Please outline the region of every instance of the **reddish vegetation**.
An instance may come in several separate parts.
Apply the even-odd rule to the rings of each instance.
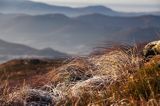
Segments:
[[[20,86],[24,83],[31,86],[37,86],[42,85],[46,83],[45,80],[41,79],[42,76],[52,70],[62,65],[64,60],[63,59],[51,60],[43,59],[45,60],[37,59],[22,59],[18,60],[13,60],[6,63],[0,65],[0,74],[1,82],[4,82],[6,79],[9,86]],[[42,81],[39,81],[40,80]]]

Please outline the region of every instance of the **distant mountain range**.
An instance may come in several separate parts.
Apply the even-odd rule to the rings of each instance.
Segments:
[[[141,42],[150,41],[157,39],[159,39],[160,33],[160,12],[144,13],[128,13],[118,12],[106,7],[102,6],[91,6],[79,8],[74,8],[62,6],[50,5],[44,3],[29,1],[31,0],[0,0],[0,38],[10,42],[23,44],[31,47],[28,52],[19,51],[18,50],[14,51],[11,47],[12,52],[6,52],[13,54],[18,51],[21,56],[25,53],[32,55],[51,55],[55,53],[53,49],[38,50],[37,49],[41,49],[48,47],[50,47],[56,50],[67,53],[85,54],[91,52],[93,47],[100,46],[104,42],[110,41],[117,42],[124,42],[130,44],[137,42]],[[25,51],[27,47],[21,47]],[[37,48],[36,50],[32,48]]]
[[[17,13],[37,15],[38,14],[51,14],[56,13],[63,14],[69,16],[77,16],[90,14],[97,13],[112,16],[132,16],[149,15],[160,15],[160,12],[144,13],[128,13],[118,12],[106,7],[102,6],[91,6],[79,8],[74,8],[62,6],[50,5],[44,3],[29,1],[31,0],[0,0],[0,13]]]
[[[3,40],[0,40],[0,62],[1,62],[17,58],[52,58],[67,57],[67,54],[56,51],[50,48],[46,48],[41,50],[36,49],[25,45],[13,43],[7,42]]]
[[[23,44],[28,45],[32,47],[41,49],[46,47],[50,47],[63,52],[72,53],[87,53],[93,49],[91,48],[98,46],[102,43],[108,41],[121,42],[125,42],[129,44],[132,44],[136,42],[140,42],[151,41],[159,38],[160,34],[160,16],[156,16],[150,15],[134,17],[128,17],[108,16],[100,14],[95,14],[85,15],[77,17],[68,17],[62,14],[57,14],[35,15],[36,16],[29,15],[25,15],[21,14],[17,15],[11,14],[6,15],[4,14],[0,14],[0,38],[9,41],[17,42]]]

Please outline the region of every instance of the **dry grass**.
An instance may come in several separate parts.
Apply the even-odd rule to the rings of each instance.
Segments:
[[[55,106],[110,106],[108,105],[115,106],[156,106],[160,105],[160,69],[159,64],[160,56],[155,57],[147,63],[144,62],[142,57],[135,48],[127,47],[127,49],[121,49],[119,48],[115,49],[111,49],[108,51],[103,50],[103,53],[86,57],[81,57],[75,58],[69,61],[60,67],[51,69],[46,73],[40,76],[37,81],[47,82],[42,86],[33,88],[34,87],[26,87],[26,84],[22,84],[20,88],[17,88],[11,91],[7,88],[10,88],[8,84],[2,88],[3,90],[1,97],[0,102],[4,103],[4,105],[9,104],[14,104],[18,106],[25,105],[26,103],[30,104],[34,103],[42,103],[46,102],[46,98],[48,101],[48,105]]]

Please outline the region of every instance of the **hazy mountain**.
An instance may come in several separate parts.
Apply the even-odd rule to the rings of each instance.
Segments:
[[[62,6],[50,5],[44,3],[29,1],[31,0],[0,0],[0,13],[19,13],[36,15],[37,14],[46,14],[55,13],[64,14],[70,16],[77,16],[89,14],[96,13],[107,15],[114,16],[136,16],[148,14],[156,15],[160,15],[159,12],[147,13],[126,13],[113,11],[112,9],[102,6],[91,6],[79,8],[74,8]]]
[[[48,48],[40,50],[33,48],[31,48],[31,47],[20,44],[12,43],[1,40],[0,41],[0,62],[16,58],[24,58],[28,57],[27,58],[31,57],[38,58],[48,58],[46,57],[51,58],[63,57],[67,56],[66,54],[56,51],[50,48]]]
[[[51,13],[55,13],[71,11],[72,9],[68,7],[57,6],[53,6],[46,4],[37,2],[33,2],[28,0],[0,0],[0,12],[5,13],[21,13],[34,14],[38,14]]]
[[[63,52],[72,53],[88,53],[91,49],[99,44],[104,41],[123,41],[127,43],[133,43],[136,41],[141,41],[143,38],[143,41],[148,41],[159,38],[158,36],[160,33],[160,16],[151,16],[153,15],[134,17],[119,17],[107,16],[99,14],[94,14],[81,16],[73,18],[68,17],[64,15],[58,14],[38,15],[34,16],[28,15],[8,15],[0,14],[0,38],[4,39],[4,40],[17,42],[22,44],[29,45],[33,47],[41,49],[43,48],[50,47]]]
[[[160,28],[156,27],[147,27],[145,28],[134,28],[126,29],[125,31],[125,29],[112,34],[111,36],[114,38],[116,38],[117,42],[120,41],[129,42],[133,43],[140,42],[152,41],[155,40],[160,39]]]

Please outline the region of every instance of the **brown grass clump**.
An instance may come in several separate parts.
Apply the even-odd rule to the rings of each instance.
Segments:
[[[94,56],[88,59],[89,65],[90,63],[93,69],[94,66],[94,71],[92,71],[92,77],[86,80],[82,80],[78,82],[71,87],[70,88],[69,93],[70,97],[70,101],[71,101],[79,106],[95,105],[102,106],[112,104],[110,103],[115,102],[114,99],[116,98],[120,100],[119,96],[120,98],[121,90],[119,93],[118,91],[120,87],[120,86],[124,86],[127,79],[129,77],[134,73],[135,73],[138,68],[139,70],[140,65],[139,63],[141,60],[141,58],[135,57],[133,55],[127,54],[128,53],[121,50],[116,50],[102,55]]]
[[[115,84],[114,79],[110,78],[112,77],[106,76],[94,76],[94,77],[84,81],[80,82],[79,82],[72,87],[71,88],[70,93],[70,97],[73,98],[77,98],[77,101],[76,99],[75,104],[82,105],[100,104],[98,103],[102,104],[108,104],[109,100],[109,97],[112,96],[109,92],[110,92],[110,84],[111,86],[114,82]]]
[[[147,100],[151,98],[159,98],[160,90],[160,68],[159,59],[157,62],[156,58],[155,58],[150,61],[150,62],[145,64],[145,67],[142,68],[138,70],[132,78],[130,78],[130,79],[127,86],[128,92],[128,94],[133,95],[131,96],[137,99],[143,98]]]
[[[94,70],[89,62],[86,58],[76,58],[74,59],[67,64],[64,65],[54,70],[53,70],[46,75],[49,78],[52,83],[64,83],[62,82],[69,83],[75,83],[82,80],[86,80],[90,78],[91,76],[92,78],[92,73]]]
[[[54,104],[54,101],[52,99],[52,95],[51,95],[47,92],[41,90],[31,89],[27,87],[25,87],[21,88],[20,90],[18,90],[15,92],[9,94],[7,104],[11,106],[22,106],[24,105],[26,106],[39,105],[37,106],[42,105],[50,105]]]

